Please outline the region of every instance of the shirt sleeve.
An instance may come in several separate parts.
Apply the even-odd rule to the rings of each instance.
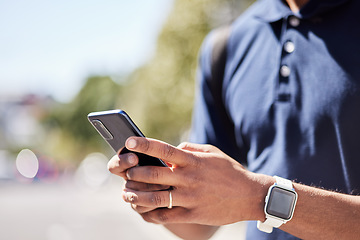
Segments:
[[[211,67],[212,65],[212,59],[213,39],[212,32],[207,36],[202,45],[200,52],[199,62],[197,71],[196,88],[195,103],[193,113],[190,137],[191,142],[214,145],[233,158],[246,165],[246,159],[241,156],[241,149],[237,146],[233,123],[227,112],[222,100],[222,89],[212,89],[212,86],[217,85],[222,85],[223,79],[213,79]],[[221,81],[221,84],[212,84],[211,81]]]

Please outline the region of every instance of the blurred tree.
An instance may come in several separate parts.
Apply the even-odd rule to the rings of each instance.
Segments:
[[[115,99],[121,99],[117,96],[123,91],[123,87],[113,81],[110,77],[104,76],[95,76],[87,79],[86,83],[76,97],[70,102],[60,106],[52,111],[48,118],[46,118],[44,122],[50,130],[51,141],[47,141],[50,145],[46,148],[51,149],[52,155],[56,154],[59,158],[72,160],[75,159],[81,160],[87,153],[95,151],[104,151],[104,149],[110,150],[106,145],[101,139],[95,130],[87,120],[87,114],[94,111],[108,110],[115,108]]]
[[[199,49],[204,38],[211,29],[230,22],[237,17],[253,0],[206,0],[190,1],[176,0],[173,9],[159,37],[157,47],[154,57],[144,66],[137,70],[125,79],[121,79],[121,83],[116,83],[109,77],[90,77],[74,100],[54,110],[46,122],[49,127],[49,139],[47,149],[55,156],[64,159],[79,161],[87,154],[94,151],[110,151],[110,149],[87,121],[86,117],[89,112],[118,108],[123,109],[130,115],[144,133],[147,136],[176,144],[186,137],[186,133],[190,126],[192,109],[194,98],[194,83]]]
[[[179,0],[174,3],[173,11],[170,15],[159,37],[157,50],[153,59],[145,66],[139,69],[130,76],[131,82],[127,89],[129,94],[127,99],[122,107],[129,109],[128,112],[147,136],[160,139],[175,144],[182,140],[190,125],[192,108],[194,99],[194,81],[196,73],[198,54],[203,39],[210,30],[221,25],[229,23],[235,18],[248,6],[251,1],[247,0],[240,1],[222,0],[183,1]]]

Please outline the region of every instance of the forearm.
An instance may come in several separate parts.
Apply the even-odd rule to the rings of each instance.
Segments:
[[[358,226],[360,222],[360,200],[359,196],[354,196],[332,192],[299,184],[294,184],[294,187],[299,195],[293,219],[289,222],[283,225],[281,229],[303,239],[357,239],[360,235],[360,230]]]
[[[360,234],[360,229],[357,227],[360,222],[360,196],[347,195],[294,183],[294,187],[298,194],[298,200],[292,220],[280,227],[283,230],[302,239],[357,239]],[[219,227],[194,224],[168,224],[164,226],[178,236],[184,239],[209,239],[216,231]],[[255,177],[256,181],[253,183],[258,186],[257,192],[263,192],[261,199],[265,199],[265,197],[268,187],[274,183],[274,178],[263,175],[258,175],[259,178]],[[257,215],[256,220],[265,221],[265,215],[263,211],[264,201],[262,200],[260,205],[254,203],[246,209],[253,213],[248,215]]]
[[[209,239],[217,230],[220,227],[214,226],[203,225],[197,224],[166,224],[165,227],[173,233],[183,239],[190,240],[194,239],[195,240]]]
[[[134,205],[142,207],[137,210],[146,221],[160,224],[179,223],[195,223],[218,226],[245,220],[265,220],[264,205],[266,195],[269,188],[275,181],[274,177],[250,172],[233,159],[226,155],[218,149],[209,145],[185,144],[179,149],[157,140],[142,138],[130,138],[136,144],[127,144],[127,148],[131,150],[157,157],[173,164],[173,169],[164,168],[132,167],[125,172],[129,181],[151,184],[159,184],[174,187],[172,191],[173,209],[167,209],[170,199],[168,191],[140,191],[135,188],[126,189],[123,194],[124,200]],[[292,220],[281,226],[281,229],[303,239],[356,239],[360,234],[360,230],[357,226],[360,222],[360,196],[353,196],[329,191],[294,183],[294,187],[298,195],[298,200]],[[168,228],[176,234],[189,239],[195,235],[205,238],[211,236],[213,227],[201,227],[189,224],[190,225],[168,225]],[[142,211],[145,209],[155,209],[151,211]]]
[[[360,229],[357,227],[360,222],[360,196],[348,195],[308,186],[296,183],[292,183],[298,196],[297,202],[292,220],[281,226],[280,229],[302,239],[357,239],[360,234]],[[267,189],[275,182],[275,179],[269,176],[259,174],[255,174],[256,178],[255,189],[260,189],[262,192],[262,199],[261,207],[254,205],[252,209],[255,213],[254,220],[265,221],[265,214],[263,209],[265,202],[264,200],[267,193]]]

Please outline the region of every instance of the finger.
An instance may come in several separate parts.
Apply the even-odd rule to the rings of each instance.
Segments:
[[[139,166],[135,168],[131,168],[126,171],[126,175],[128,180],[139,182],[150,184],[155,184],[173,186],[177,186],[181,184],[183,179],[182,175],[177,173],[179,173],[179,171],[173,171],[173,169],[163,167],[151,166]]]
[[[152,156],[157,157],[167,162],[181,166],[185,166],[185,165],[189,164],[190,158],[189,160],[189,155],[180,149],[173,146],[164,142],[158,140],[140,137],[130,137],[125,144],[127,148],[137,152],[143,153]]]
[[[157,208],[152,208],[140,206],[139,205],[131,204],[132,209],[136,211],[137,213],[141,214],[152,211]]]
[[[126,170],[135,166],[138,164],[138,157],[135,155],[137,154],[129,153],[128,154],[114,155],[109,161],[107,166],[109,171],[114,174],[118,175],[126,179]]]
[[[176,207],[172,209],[162,208],[158,208],[141,214],[141,215],[145,221],[158,224],[180,223],[183,223],[188,217],[191,213],[191,211],[185,208],[180,207]]]
[[[170,186],[168,185],[152,184],[141,182],[139,182],[128,180],[125,185],[126,188],[131,189],[138,191],[157,191],[166,190],[170,188]]]
[[[150,208],[165,208],[169,207],[170,203],[170,195],[169,191],[144,192],[129,190],[131,189],[124,189],[122,196],[125,202],[126,202],[140,206]],[[176,206],[176,201],[173,200],[178,196],[174,196],[175,191],[171,191],[172,197],[172,202],[171,206]]]

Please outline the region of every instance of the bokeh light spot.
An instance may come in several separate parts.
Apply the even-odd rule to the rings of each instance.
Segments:
[[[28,178],[34,178],[36,175],[39,169],[39,162],[37,157],[34,152],[28,149],[22,149],[17,156],[16,161],[16,167],[20,174],[25,177]]]
[[[85,158],[81,163],[76,172],[75,177],[75,179],[79,185],[80,184],[93,188],[95,188],[99,187],[106,182],[110,174],[108,170],[107,169],[107,165],[108,159],[105,155],[101,153],[96,152],[88,155]]]

